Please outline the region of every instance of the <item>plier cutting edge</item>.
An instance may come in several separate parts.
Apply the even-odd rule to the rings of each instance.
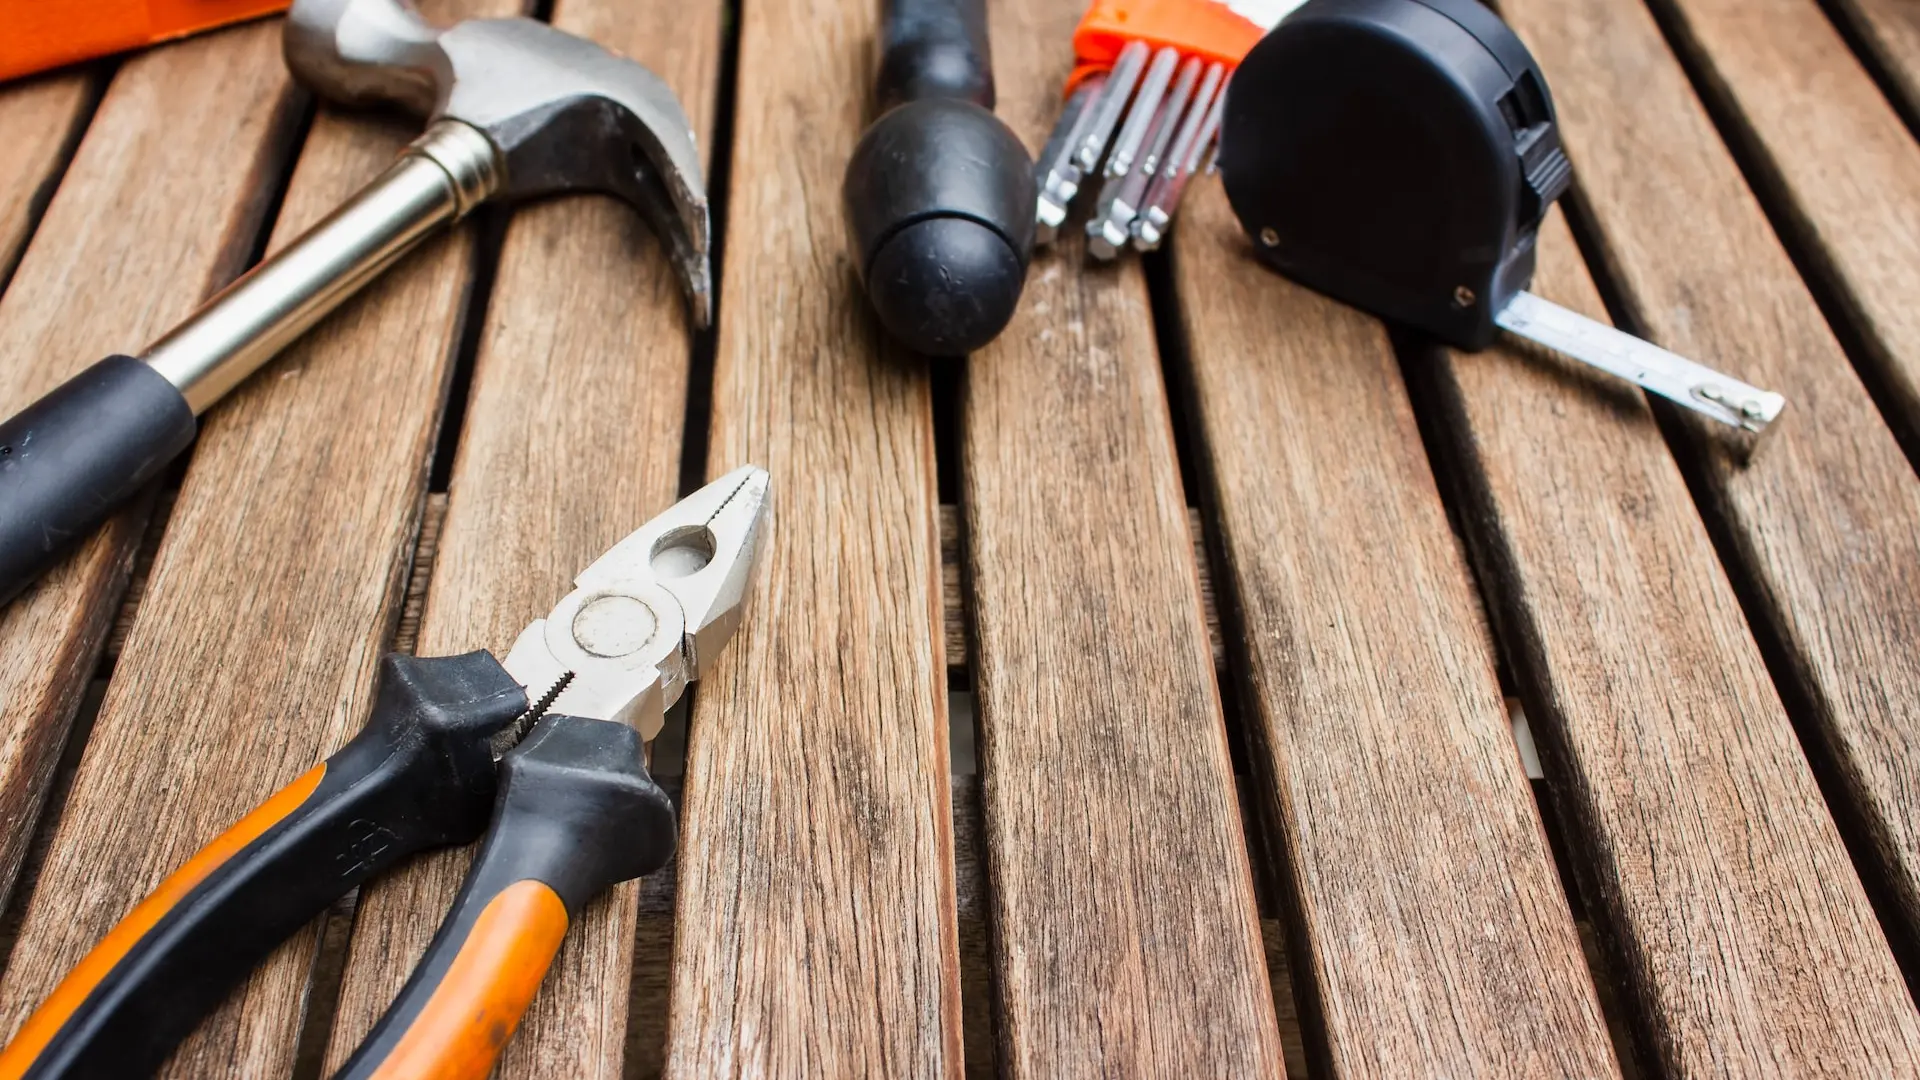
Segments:
[[[357,737],[236,823],[160,884],[73,969],[0,1054],[0,1079],[150,1075],[227,992],[283,940],[345,893],[416,852],[486,837],[459,894],[403,990],[337,1076],[354,1078],[485,1077],[521,1018],[572,921],[601,890],[663,867],[676,847],[676,812],[647,770],[643,752],[688,683],[704,675],[737,629],[767,509],[768,474],[752,466],[735,470],[684,499],[611,548],[577,576],[574,590],[521,633],[502,663],[486,650],[439,658],[385,657],[372,715]]]

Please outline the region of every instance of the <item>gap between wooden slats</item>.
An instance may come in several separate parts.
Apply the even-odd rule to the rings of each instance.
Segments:
[[[1820,0],[1824,8],[1911,130],[1920,138],[1920,11],[1904,0]]]

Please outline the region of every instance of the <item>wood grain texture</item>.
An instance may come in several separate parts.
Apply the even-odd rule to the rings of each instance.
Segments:
[[[9,150],[0,160],[0,288],[4,283],[30,236],[37,218],[52,195],[72,144],[77,142],[99,77],[90,71],[75,71],[34,78],[0,89],[0,144]]]
[[[1834,8],[1845,16],[1866,48],[1875,58],[1902,98],[1910,116],[1920,112],[1920,7],[1909,0],[1833,0]]]
[[[972,653],[968,643],[972,632],[968,607],[970,600],[963,592],[960,568],[964,534],[959,506],[943,504],[939,509],[942,579],[944,650],[951,667],[964,667]],[[1215,670],[1225,668],[1226,658],[1207,547],[1207,526],[1197,508],[1189,506],[1186,511],[1187,528],[1194,568],[1198,578],[1210,659]],[[139,569],[136,565],[134,576],[137,585]]]
[[[1920,1067],[1917,1018],[1688,491],[1640,394],[1541,350],[1511,344],[1478,355],[1435,358],[1436,383],[1484,574],[1496,593],[1496,617],[1511,648],[1533,732],[1548,756],[1550,785],[1574,833],[1573,854],[1626,981],[1641,1044],[1659,1072],[1674,1076],[1909,1075]],[[1537,292],[1598,319],[1606,313],[1558,213],[1543,228]]]
[[[352,735],[371,704],[374,665],[394,622],[469,276],[469,245],[464,232],[429,242],[203,418],[201,438],[156,558],[143,605],[95,723],[0,991],[0,1011],[11,1028],[133,903],[209,838]],[[185,1043],[165,1071],[174,1076],[284,1075],[292,1060],[315,940],[310,928],[295,936]],[[271,246],[282,246],[387,166],[418,124],[321,111],[296,167]],[[260,28],[269,61],[278,65],[277,24]],[[128,828],[135,808],[158,828]]]
[[[1772,607],[1769,619],[1789,643],[1795,674],[1816,713],[1815,724],[1842,778],[1849,811],[1863,822],[1896,899],[1908,939],[1920,942],[1920,609],[1920,482],[1906,468],[1803,301],[1795,310],[1808,329],[1776,366],[1787,381],[1817,363],[1834,369],[1812,379],[1807,404],[1822,411],[1780,463],[1770,450],[1752,477],[1722,463],[1716,470],[1725,511],[1742,522],[1742,545]],[[1838,296],[1870,364],[1895,400],[1895,425],[1920,428],[1920,147],[1812,0],[1679,0],[1674,16],[1717,94],[1742,119],[1797,229]],[[1726,356],[1741,355],[1754,335],[1690,321],[1691,339]]]
[[[676,499],[692,330],[677,281],[644,221],[631,207],[608,198],[580,194],[521,208],[508,226],[479,349],[417,648],[420,655],[444,655],[487,647],[502,656],[526,624],[546,614],[584,567]],[[577,918],[528,1014],[502,1057],[499,1076],[619,1078],[622,1074],[641,882],[615,887]],[[344,1061],[392,1000],[426,947],[466,873],[470,849],[430,854],[364,889],[329,1052],[329,1073]],[[711,131],[721,39],[719,0],[635,7],[599,0],[559,0],[553,23],[646,63],[674,89],[700,133]]]
[[[709,474],[754,462],[771,470],[774,515],[742,629],[694,700],[687,754],[666,1075],[684,1080],[742,1076],[956,1077],[963,1068],[930,385],[921,361],[884,350],[847,252],[839,192],[844,163],[867,119],[879,5],[838,0],[756,0],[743,8],[726,261],[714,387]]]
[[[961,402],[963,507],[975,643],[973,658],[1002,1067],[1007,1077],[1281,1077],[1284,1069],[1243,835],[1144,277],[1135,259],[1103,272],[1075,238],[1039,255],[1013,324],[969,362]],[[1001,115],[1031,147],[1045,142],[1073,56],[1061,47],[1084,9],[1075,0],[1041,3],[1007,0],[990,11]]]
[[[1466,564],[1445,515],[1392,349],[1380,323],[1265,272],[1256,264],[1216,182],[1190,191],[1173,243],[1202,453],[1225,558],[1221,580],[1235,598],[1243,625],[1229,647],[1242,652],[1262,775],[1275,798],[1303,1009],[1316,1004],[1321,1027],[1307,1031],[1326,1076],[1603,1076],[1617,1069],[1574,927],[1509,728],[1491,651],[1478,623]]]
[[[1736,137],[1753,151],[1758,183],[1775,194],[1776,207],[1830,286],[1865,351],[1857,360],[1871,366],[1899,415],[1893,419],[1907,430],[1920,430],[1920,306],[1912,302],[1920,286],[1920,145],[1815,0],[1655,0],[1666,13],[1678,47],[1694,61],[1707,91],[1732,119]]]
[[[265,202],[282,172],[292,117],[274,29],[249,25],[147,52],[120,67],[0,301],[0,410],[9,415],[104,355],[139,349],[238,271],[256,240]],[[0,789],[0,893],[10,890],[54,765],[116,602],[145,512],[137,506],[117,519],[0,613]],[[0,1031],[11,1032],[23,1014],[0,1006]]]
[[[1756,631],[1778,650],[1812,752],[1829,761],[1846,810],[1862,818],[1908,934],[1920,918],[1920,818],[1912,792],[1920,789],[1920,513],[1920,482],[1877,412],[1646,10],[1634,0],[1507,0],[1505,11],[1550,73],[1576,177],[1593,225],[1593,243],[1630,319],[1658,343],[1784,393],[1791,404],[1750,461],[1720,434],[1689,425],[1684,450],[1699,467],[1708,519],[1723,524],[1731,572],[1746,584]],[[1902,1031],[1912,1006],[1905,993],[1879,983],[1880,950],[1869,950],[1859,961],[1870,996],[1854,1006]],[[1735,1020],[1716,988],[1676,970],[1696,1010],[1675,1029],[1701,1031]],[[1820,1015],[1819,1007],[1782,990],[1780,1033],[1792,1031],[1783,1014]],[[1824,915],[1842,939],[1859,913],[1843,906]],[[1822,956],[1831,939],[1817,924],[1806,931],[1807,957]],[[1683,1039],[1672,1051],[1699,1065],[1702,1044],[1682,1051]],[[1799,1049],[1824,1053],[1817,1038]]]

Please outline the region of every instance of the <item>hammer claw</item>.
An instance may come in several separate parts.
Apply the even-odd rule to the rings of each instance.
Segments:
[[[349,104],[392,101],[432,121],[457,120],[479,132],[492,144],[499,168],[493,196],[514,200],[570,191],[601,191],[634,205],[661,239],[685,291],[696,327],[709,325],[712,305],[708,203],[691,126],[670,88],[644,65],[548,25],[524,18],[467,20],[443,29],[426,23],[407,0],[294,0],[284,42],[288,65],[302,80],[327,97]]]
[[[696,330],[709,328],[712,317],[712,281],[709,256],[710,229],[707,203],[703,192],[669,191],[666,185],[642,182],[633,196],[634,203],[667,247],[667,254],[680,281]]]

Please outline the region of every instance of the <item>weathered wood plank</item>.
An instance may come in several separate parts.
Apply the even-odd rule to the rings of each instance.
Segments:
[[[944,649],[951,667],[964,667],[972,654],[968,646],[971,629],[967,607],[971,600],[963,594],[960,569],[964,533],[959,506],[941,505],[939,521],[941,544]],[[1189,506],[1185,512],[1192,559],[1198,579],[1210,659],[1214,669],[1225,668],[1226,658],[1207,547],[1207,526],[1197,508]]]
[[[1096,271],[1076,238],[1040,255],[1018,314],[1002,336],[969,363],[961,397],[962,498],[975,644],[973,657],[1002,1068],[1008,1077],[1188,1076],[1281,1077],[1284,1069],[1221,709],[1192,557],[1192,544],[1144,278],[1135,259],[1114,274]],[[1009,0],[990,11],[1000,112],[1031,147],[1045,142],[1073,57],[1061,47],[1084,9],[1076,0],[1032,4]]]
[[[209,414],[154,566],[142,607],[94,726],[0,992],[0,1010],[17,1021],[129,907],[208,839],[353,733],[371,701],[373,668],[398,611],[401,581],[418,516],[438,414],[463,313],[471,246],[464,232],[431,241]],[[294,937],[183,1045],[167,1070],[173,1075],[284,1075],[292,1061],[315,937],[310,929]],[[418,124],[322,111],[299,159],[272,241],[282,246],[388,164]],[[278,66],[277,23],[257,28],[268,61]],[[144,121],[157,136],[173,127],[171,115],[148,114]],[[128,829],[129,806],[160,828]],[[173,205],[192,202],[191,194],[174,191]]]
[[[866,121],[879,6],[838,0],[755,0],[742,10],[732,181],[709,465],[712,475],[750,461],[770,468],[775,516],[742,630],[694,701],[686,764],[667,1075],[959,1077],[961,1030],[930,386],[918,360],[884,352],[846,250],[838,190],[845,161]]]
[[[1915,1068],[1916,1018],[1708,536],[1641,395],[1554,355],[1514,345],[1471,356],[1433,357],[1437,397],[1484,580],[1490,584],[1535,737],[1548,755],[1550,785],[1574,834],[1573,855],[1627,980],[1641,1044],[1672,1075],[1897,1075]],[[1606,313],[1558,213],[1542,231],[1538,292],[1599,319]]]
[[[490,648],[502,656],[526,623],[545,614],[581,569],[676,498],[692,333],[678,284],[657,242],[633,208],[611,199],[576,195],[522,208],[508,225],[479,349],[417,650],[423,656]],[[501,1061],[500,1076],[619,1078],[622,1074],[641,885],[630,881],[591,906],[571,928],[553,967]],[[364,890],[329,1051],[329,1072],[343,1062],[398,992],[456,893],[472,855],[462,849],[420,859]],[[559,0],[553,23],[648,64],[675,90],[699,133],[712,131],[723,5],[718,1],[634,7],[601,0]]]
[[[10,413],[104,355],[140,348],[239,270],[255,243],[265,203],[283,169],[293,119],[275,31],[252,25],[153,50],[124,64],[112,82],[0,303],[0,410]],[[122,515],[0,615],[0,787],[0,893],[10,890],[55,761],[111,617],[145,513],[139,507]],[[0,1004],[0,1031],[11,1032],[31,1003]]]
[[[1863,817],[1908,929],[1920,914],[1920,822],[1911,794],[1920,783],[1920,497],[1920,482],[1863,388],[1646,9],[1633,0],[1510,0],[1503,6],[1554,80],[1555,94],[1597,250],[1630,319],[1657,342],[1783,392],[1792,404],[1749,462],[1716,434],[1688,426],[1683,451],[1699,468],[1708,519],[1723,525],[1730,572],[1745,584],[1756,632],[1776,646],[1792,700],[1805,702],[1806,750],[1829,760],[1847,809]],[[1902,987],[1883,984],[1884,947],[1875,947],[1835,972],[1759,984],[1752,1009],[1733,1000],[1756,974],[1729,955],[1723,979],[1706,980],[1679,967],[1666,971],[1670,1061],[1704,1069],[1707,1052],[1768,1054],[1773,1046],[1816,1057],[1828,1047],[1807,1019],[1844,1015],[1849,1046],[1861,1046],[1860,1031],[1904,1037],[1913,1007]],[[1803,926],[1787,921],[1760,929],[1761,941],[1785,934],[1815,970],[1826,972],[1835,941],[1850,941],[1857,912],[1850,899]],[[1753,1024],[1752,1040],[1730,1048],[1705,1033],[1738,1024]],[[1763,746],[1766,713],[1745,738]],[[1647,904],[1682,903],[1663,888]],[[1816,833],[1797,834],[1824,860]],[[1674,912],[1648,931],[1664,934]]]
[[[1888,392],[1897,428],[1920,433],[1920,305],[1912,301],[1920,286],[1920,146],[1815,0],[1655,0],[1666,13],[1677,46],[1695,62],[1704,86],[1731,119],[1735,136],[1753,150],[1756,182],[1773,191],[1791,229],[1833,291],[1863,349],[1856,361],[1868,365]]]
[[[1888,956],[1731,594],[1642,400],[1557,356],[1516,346],[1477,357],[1447,356],[1436,368],[1488,573],[1523,665],[1524,692],[1549,712],[1549,745],[1571,777],[1550,774],[1589,850],[1603,852],[1595,892],[1613,923],[1646,920],[1645,898],[1671,891],[1675,903],[1629,950],[1628,990],[1642,1009],[1718,1018],[1686,1064],[1720,1075],[1772,1075],[1813,1062],[1838,1074],[1892,1075],[1913,1068],[1912,1021]],[[1557,214],[1543,232],[1539,291],[1599,319],[1605,310]],[[1684,810],[1613,826],[1623,834],[1594,839],[1614,792],[1667,786],[1645,802]],[[1504,419],[1548,410],[1556,420],[1551,439]],[[1656,1033],[1662,1068],[1674,1067],[1682,1034],[1664,1026]],[[1662,1009],[1660,997],[1704,986],[1688,1007]],[[1544,489],[1565,495],[1548,513],[1533,493]],[[1679,883],[1651,879],[1670,866],[1689,875]],[[1614,717],[1656,719],[1624,730]],[[1732,876],[1701,868],[1738,867]]]
[[[1768,454],[1750,475],[1721,462],[1714,467],[1725,511],[1741,523],[1742,546],[1770,606],[1769,620],[1789,644],[1794,674],[1816,713],[1815,725],[1835,762],[1851,812],[1864,824],[1911,941],[1920,935],[1920,681],[1920,538],[1920,484],[1873,421],[1872,412],[1811,310],[1800,300],[1794,316],[1807,327],[1804,337],[1780,338],[1750,322],[1746,337],[1722,336],[1727,327],[1690,316],[1685,329],[1703,347],[1745,360],[1760,335],[1807,345],[1793,352],[1764,352],[1753,362],[1771,378],[1807,380],[1805,411],[1796,400],[1790,452]],[[1920,147],[1812,0],[1679,0],[1674,13],[1685,46],[1708,72],[1708,82],[1748,130],[1793,221],[1839,298],[1869,364],[1894,398],[1895,426],[1920,433]],[[1741,233],[1729,233],[1725,255],[1739,259],[1747,250]],[[1776,255],[1768,266],[1777,275],[1789,272]]]
[[[1920,114],[1920,7],[1907,0],[1831,0],[1836,9],[1842,13],[1902,96],[1909,115]]]
[[[93,72],[79,71],[39,77],[0,90],[0,144],[9,150],[0,160],[0,288],[5,283],[31,233],[36,218],[50,198],[69,151],[81,133],[77,128],[87,120],[89,102],[99,79]]]
[[[1381,324],[1258,268],[1215,182],[1189,192],[1173,251],[1203,458],[1226,561],[1221,580],[1244,624],[1228,643],[1242,654],[1250,692],[1243,696],[1277,814],[1295,936],[1295,976],[1312,1046],[1328,1076],[1602,1076],[1617,1069],[1574,927],[1509,728],[1491,649],[1478,624],[1467,565],[1447,522],[1392,348]]]

